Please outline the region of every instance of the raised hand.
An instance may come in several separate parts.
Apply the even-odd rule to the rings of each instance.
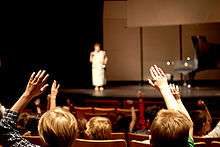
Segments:
[[[178,110],[179,108],[177,102],[175,98],[171,92],[170,88],[168,84],[167,78],[165,74],[162,69],[158,67],[155,65],[153,66],[151,66],[149,70],[152,77],[153,81],[149,79],[148,80],[150,84],[150,85],[159,90],[163,97],[165,101],[167,108],[170,109]]]
[[[162,69],[158,67],[155,65],[153,66],[151,66],[149,70],[152,78],[153,78],[153,82],[151,79],[148,79],[149,84],[154,87],[158,89],[160,89],[166,86],[168,86],[168,83],[167,78],[165,74]]]
[[[180,90],[176,87],[172,85],[173,86],[169,87],[166,75],[165,74],[162,69],[155,65],[150,67],[150,73],[153,79],[153,81],[149,79],[148,82],[149,80],[150,85],[154,87],[159,90],[163,97],[165,102],[168,109],[171,109],[179,111],[183,113],[191,120],[190,116],[188,112],[182,102],[180,98],[179,91]],[[192,127],[190,130],[190,134],[188,134],[192,137],[193,136],[192,129],[193,131]]]
[[[21,112],[24,108],[32,99],[32,98],[37,96],[41,94],[41,93],[45,91],[48,86],[46,83],[47,80],[49,75],[48,74],[47,75],[45,70],[39,70],[37,74],[34,71],[31,76],[24,92],[17,102],[11,107],[11,111],[17,112]]]
[[[57,95],[60,85],[59,83],[58,85],[56,80],[54,80],[52,85],[51,88],[51,93],[47,96],[48,104],[47,108],[50,109],[50,110],[55,108],[56,106],[56,99]]]
[[[172,84],[168,85],[170,86],[171,93],[172,93],[176,100],[180,100],[181,96],[180,95],[180,91],[178,85]]]
[[[58,84],[56,80],[54,80],[51,88],[51,92],[50,97],[52,98],[56,98],[60,85],[61,84]]]
[[[34,103],[36,106],[40,106],[40,98],[39,98],[35,100]]]
[[[48,73],[47,75],[45,70],[39,70],[37,74],[34,71],[32,74],[30,78],[25,91],[24,94],[29,96],[34,97],[39,95],[43,92],[45,91],[48,86],[48,84],[46,84],[46,82],[48,78],[49,74]]]

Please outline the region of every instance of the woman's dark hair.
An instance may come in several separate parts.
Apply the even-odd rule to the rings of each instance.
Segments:
[[[116,132],[129,132],[129,127],[131,120],[131,116],[128,116],[123,114],[119,114],[116,119],[115,123],[113,125],[113,131]]]
[[[206,123],[208,118],[207,119],[207,114],[202,110],[193,110],[191,113],[191,117],[194,125],[193,128],[193,132],[194,130],[193,134],[197,136],[201,136],[205,134],[205,132],[203,132],[204,123]]]

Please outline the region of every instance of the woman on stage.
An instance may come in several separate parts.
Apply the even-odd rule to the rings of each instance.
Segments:
[[[101,49],[101,44],[99,43],[95,43],[94,46],[94,52],[93,50],[90,54],[90,61],[92,64],[92,81],[96,91],[102,91],[104,90],[103,85],[105,85],[106,81],[105,76],[105,70],[107,62],[108,58],[107,60],[106,52],[102,50]]]

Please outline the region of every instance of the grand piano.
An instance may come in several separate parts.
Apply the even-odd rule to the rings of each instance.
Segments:
[[[206,36],[192,36],[192,42],[196,53],[196,57],[198,62],[198,65],[197,69],[190,73],[190,76],[192,80],[195,79],[196,74],[199,72],[206,70],[219,70],[220,72],[220,44],[208,42]],[[212,76],[211,74],[210,76]],[[220,78],[220,75],[219,76]]]

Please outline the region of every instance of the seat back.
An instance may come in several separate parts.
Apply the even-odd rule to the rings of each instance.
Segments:
[[[220,147],[220,141],[212,141],[210,147]]]
[[[220,142],[220,138],[209,138],[199,137],[195,137],[193,138],[196,146],[200,146],[198,145],[202,146],[202,144],[205,144],[207,146],[213,146],[217,144],[217,145],[220,145],[220,144],[218,144]]]
[[[112,140],[90,140],[80,139],[76,139],[76,141],[74,145],[76,147],[125,147],[127,146],[126,141],[122,139]]]
[[[87,112],[88,114],[93,112],[93,108],[91,107],[77,107],[75,106],[74,108],[75,114],[77,118],[84,118],[89,119],[85,116],[87,116]]]
[[[116,116],[115,113],[115,110],[116,112],[115,108],[112,107],[108,108],[94,107],[94,115],[97,116],[101,116],[109,118],[113,123],[114,120]]]
[[[143,143],[140,141],[133,140],[129,142],[129,147],[151,147],[151,145],[149,144]]]
[[[128,133],[128,141],[136,140],[139,141],[149,140],[149,135],[139,134],[132,133]]]
[[[113,132],[115,133],[111,133],[111,139],[122,139],[126,140],[126,134],[122,132]]]
[[[126,114],[131,115],[131,109],[121,108],[117,108],[116,111],[118,113],[122,113]],[[136,109],[135,108],[135,112],[138,112],[140,110]]]
[[[115,110],[115,108],[104,108],[98,107],[94,107],[94,111],[97,112],[106,112],[106,113],[110,112],[114,112]]]
[[[207,146],[206,142],[195,142],[194,145],[196,147],[206,147]]]

